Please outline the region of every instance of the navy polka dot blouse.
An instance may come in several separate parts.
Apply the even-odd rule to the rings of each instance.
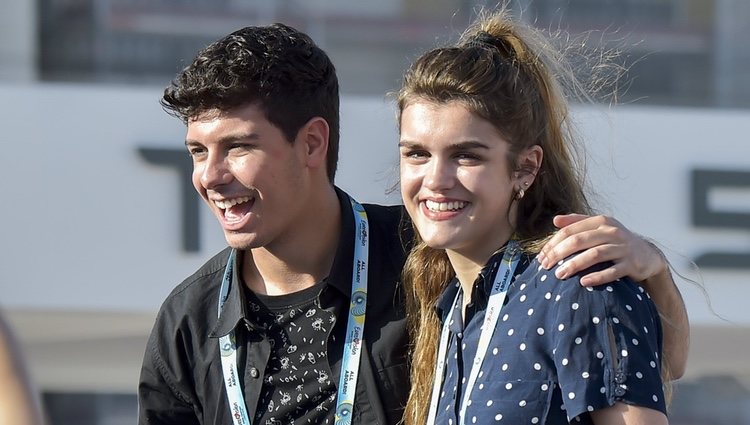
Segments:
[[[589,289],[579,284],[580,274],[563,281],[556,279],[553,271],[544,270],[535,259],[524,257],[516,270],[516,276],[509,289],[495,330],[466,408],[465,424],[545,424],[592,423],[589,412],[611,406],[617,401],[667,412],[660,377],[661,327],[655,306],[642,288],[628,278]],[[460,313],[462,292],[456,279],[447,286],[438,303],[438,313],[443,321],[448,320],[450,332],[446,362],[436,418],[438,424],[458,425],[461,406],[494,276],[503,254],[498,252],[481,272],[474,285],[472,300],[466,308],[466,323]],[[457,293],[459,298],[455,310],[450,310]]]

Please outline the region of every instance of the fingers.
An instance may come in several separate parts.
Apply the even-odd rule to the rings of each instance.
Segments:
[[[562,230],[569,229],[566,231],[575,232],[583,230],[590,230],[602,227],[609,227],[624,228],[624,226],[618,221],[612,217],[601,215],[592,216],[580,214],[568,214],[566,215],[558,215],[553,218],[553,224]]]
[[[597,245],[582,252],[568,259],[559,267],[555,271],[555,276],[560,279],[565,279],[573,275],[583,271],[597,264],[607,261],[612,261],[620,257],[619,250],[621,248],[615,245],[601,244]]]
[[[605,269],[582,276],[581,284],[585,286],[595,286],[610,282],[623,277],[633,270],[635,266],[632,261],[635,254],[629,249],[637,245],[633,240],[633,235],[616,220],[606,216],[589,216],[577,214],[570,214],[554,217],[554,224],[562,227],[543,248],[539,256],[540,263],[544,268],[550,269],[561,260],[574,254],[578,254],[570,258],[555,271],[555,275],[560,279],[566,279],[599,263],[610,262],[614,264]]]
[[[612,266],[605,269],[587,274],[581,277],[580,282],[581,286],[597,286],[613,282],[626,276],[625,269],[621,263],[614,263]]]
[[[542,266],[549,269],[562,260],[582,251],[589,250],[600,245],[609,242],[601,234],[594,231],[588,231],[583,233],[578,233],[564,238],[553,246],[549,247],[549,250],[544,250],[540,263]]]
[[[596,227],[591,221],[589,216],[577,214],[570,214],[566,215],[558,215],[553,218],[553,224],[560,229],[553,236],[547,243],[542,251],[553,248],[566,238],[572,235],[586,230],[590,230]]]
[[[554,216],[553,223],[560,228],[540,251],[538,258],[540,265],[549,270],[562,260],[576,254],[554,272],[559,279],[565,279],[598,263],[610,262],[614,265],[601,271],[589,273],[581,278],[581,284],[585,286],[599,285],[627,276],[637,281],[642,281],[658,273],[667,267],[665,258],[657,248],[629,230],[614,218],[600,215],[592,216],[577,214]]]
[[[590,249],[596,246],[606,244],[622,245],[627,244],[629,232],[623,228],[621,224],[611,217],[601,216],[588,216],[577,214],[571,214],[562,216],[556,216],[554,220],[555,224],[565,225],[549,240],[541,250],[538,257],[541,265],[548,269],[552,267],[561,260],[578,252]],[[612,260],[608,258],[599,261]]]
[[[591,217],[591,216],[580,214],[568,214],[566,215],[558,215],[553,218],[553,224],[558,228],[562,228],[581,221],[587,218]]]

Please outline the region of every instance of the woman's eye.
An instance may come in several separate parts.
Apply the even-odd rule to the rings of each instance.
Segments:
[[[471,153],[465,153],[460,153],[456,154],[455,158],[459,161],[462,162],[474,162],[478,161],[482,158],[481,157],[475,154]]]

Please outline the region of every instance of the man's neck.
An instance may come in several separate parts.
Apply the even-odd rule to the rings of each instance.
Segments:
[[[245,251],[242,266],[243,279],[248,287],[256,293],[270,295],[283,295],[293,293],[311,287],[330,274],[337,249],[342,226],[341,209],[335,190],[331,187],[327,190],[323,190],[320,195],[311,197],[312,202],[308,203],[309,214],[297,224],[291,233],[270,245]]]

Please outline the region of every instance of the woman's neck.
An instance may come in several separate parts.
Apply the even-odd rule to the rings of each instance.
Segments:
[[[464,308],[470,302],[474,283],[480,272],[495,252],[507,243],[510,237],[497,241],[497,242],[478,252],[467,252],[459,250],[445,250],[449,260],[463,291]]]

